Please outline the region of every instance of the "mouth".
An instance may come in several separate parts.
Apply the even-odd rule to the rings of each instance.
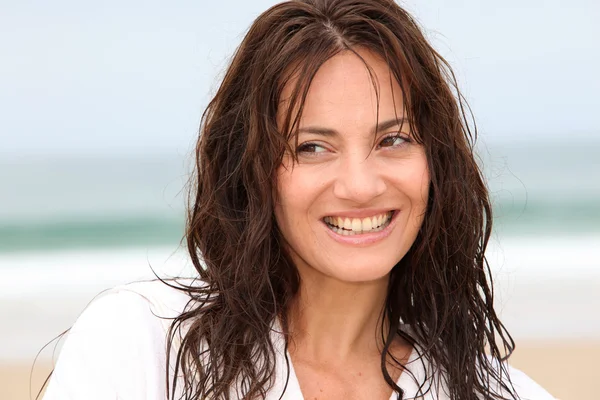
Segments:
[[[348,236],[360,235],[379,232],[385,229],[391,222],[397,210],[391,210],[391,211],[364,218],[354,218],[339,216],[327,216],[323,218],[323,221],[329,229],[339,235]]]

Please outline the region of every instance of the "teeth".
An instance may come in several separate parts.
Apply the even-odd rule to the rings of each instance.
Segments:
[[[347,230],[352,230],[352,223],[350,219],[348,218],[347,217],[344,221],[344,223],[343,228]]]
[[[372,222],[371,218],[366,218],[362,220],[362,230],[367,231],[372,229]]]
[[[324,220],[334,232],[345,236],[369,232],[376,232],[382,230],[388,224],[394,212],[389,212],[378,216],[368,217],[363,219],[357,218],[330,217],[325,217]]]

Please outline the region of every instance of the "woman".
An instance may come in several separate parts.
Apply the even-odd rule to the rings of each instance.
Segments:
[[[487,191],[473,155],[473,136],[450,68],[427,42],[411,17],[391,0],[303,0],[280,3],[257,18],[238,49],[218,91],[205,112],[197,149],[197,177],[187,225],[187,247],[199,278],[192,281],[140,283],[119,288],[97,300],[80,316],[65,344],[45,398],[202,399],[240,398],[295,399],[549,399],[553,398],[522,373],[499,361],[510,354],[515,346],[493,309],[493,295],[484,253],[491,231],[491,210]]]

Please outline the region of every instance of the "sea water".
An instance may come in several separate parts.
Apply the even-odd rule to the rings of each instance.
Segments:
[[[164,276],[188,276],[194,273],[182,245],[185,206],[192,162],[188,156],[166,154],[143,157],[74,157],[52,158],[29,157],[0,160],[0,318],[0,359],[30,358],[47,342],[70,325],[89,301],[103,289],[131,281],[154,278],[154,273]],[[487,253],[495,283],[495,303],[510,331],[518,338],[600,338],[600,241],[600,141],[591,140],[569,142],[521,141],[480,145],[477,150],[489,188],[494,210],[494,230]]]

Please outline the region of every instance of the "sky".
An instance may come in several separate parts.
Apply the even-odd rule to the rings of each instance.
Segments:
[[[0,1],[0,157],[83,155],[174,153],[187,154],[194,143],[202,111],[214,91],[232,53],[254,19],[277,1],[257,0],[198,1],[184,0],[173,2],[146,0],[83,2],[74,0]],[[572,137],[600,137],[600,76],[600,24],[594,23],[600,15],[600,2],[593,0],[505,0],[501,2],[466,0],[413,0],[400,3],[414,14],[435,46],[453,65],[461,87],[472,108],[482,137],[487,140],[508,142],[526,139],[562,141]]]

